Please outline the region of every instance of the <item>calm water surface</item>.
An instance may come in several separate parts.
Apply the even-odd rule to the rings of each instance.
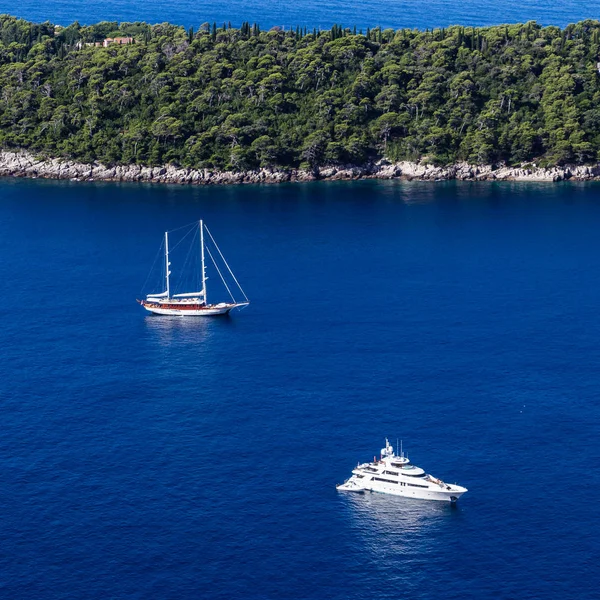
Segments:
[[[599,487],[600,340],[600,185],[456,184],[367,182],[213,188],[64,183],[0,179],[0,279],[4,284],[0,360],[0,594],[1,598],[355,599],[440,598],[597,598],[600,584],[597,491]],[[165,230],[202,218],[207,221],[253,303],[227,320],[147,317],[135,302]],[[470,489],[455,508],[377,495],[345,496],[334,490],[357,462],[370,459],[387,437],[403,439],[410,458],[437,476]]]
[[[331,0],[325,3],[314,0],[298,0],[292,3],[285,3],[273,0],[182,0],[178,2],[167,2],[163,0],[130,1],[120,0],[93,1],[61,0],[23,0],[17,3],[0,0],[0,13],[8,13],[36,21],[50,20],[56,23],[66,24],[78,20],[84,24],[105,20],[162,22],[166,21],[196,27],[202,23],[215,21],[219,24],[230,21],[237,26],[244,20],[257,21],[265,27],[305,25],[309,27],[330,27],[334,23],[363,27],[378,25],[395,28],[407,27],[411,28],[442,27],[452,24],[485,25],[535,20],[546,25],[563,25],[589,18],[600,19],[600,6],[584,0],[523,0],[519,2],[509,2],[497,0],[473,0],[469,2],[458,2],[447,0],[364,0],[360,2],[349,2],[342,0]]]

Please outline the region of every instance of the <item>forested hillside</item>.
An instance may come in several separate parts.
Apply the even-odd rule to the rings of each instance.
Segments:
[[[239,29],[205,24],[194,31],[171,25],[101,23],[93,26],[36,24],[0,15],[0,148],[26,149],[49,156],[68,156],[84,162],[159,164],[169,163],[189,167],[240,170],[256,168],[360,164],[379,158],[417,160],[424,158],[437,165],[466,160],[478,164],[536,162],[540,164],[588,163],[599,159],[600,141],[600,22],[587,21],[562,29],[532,23],[476,29],[457,26],[430,31],[373,29],[361,32],[336,26],[326,31],[289,30],[263,31],[246,23]],[[102,47],[88,45],[115,36],[133,36],[133,44]]]

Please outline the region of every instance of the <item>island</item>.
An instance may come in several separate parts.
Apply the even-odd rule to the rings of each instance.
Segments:
[[[100,22],[96,25],[33,23],[7,15],[0,15],[0,175],[92,180],[147,181],[202,184],[362,178],[367,177],[425,179],[484,179],[583,180],[600,178],[600,22],[588,20],[562,28],[532,22],[480,28],[457,26],[428,30],[365,29],[336,25],[327,30],[275,27],[265,31],[258,24],[204,23],[194,30],[170,24]]]

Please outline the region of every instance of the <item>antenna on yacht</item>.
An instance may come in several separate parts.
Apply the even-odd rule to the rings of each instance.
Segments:
[[[404,457],[402,449],[402,445],[403,441],[401,440],[400,440],[400,446],[401,454],[401,458],[403,458]]]

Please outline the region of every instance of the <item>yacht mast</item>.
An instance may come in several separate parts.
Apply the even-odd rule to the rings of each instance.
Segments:
[[[203,224],[203,220],[199,220],[200,228],[200,235],[201,257],[201,264],[202,286],[202,293],[204,302],[207,306],[208,303],[207,300],[206,279],[205,266],[204,243],[204,234],[203,232],[204,228]]]
[[[168,236],[168,232],[165,232],[165,248],[166,280],[166,288],[167,298],[170,298],[170,279],[169,281],[170,272],[169,267],[171,263],[169,261],[169,255]]]

